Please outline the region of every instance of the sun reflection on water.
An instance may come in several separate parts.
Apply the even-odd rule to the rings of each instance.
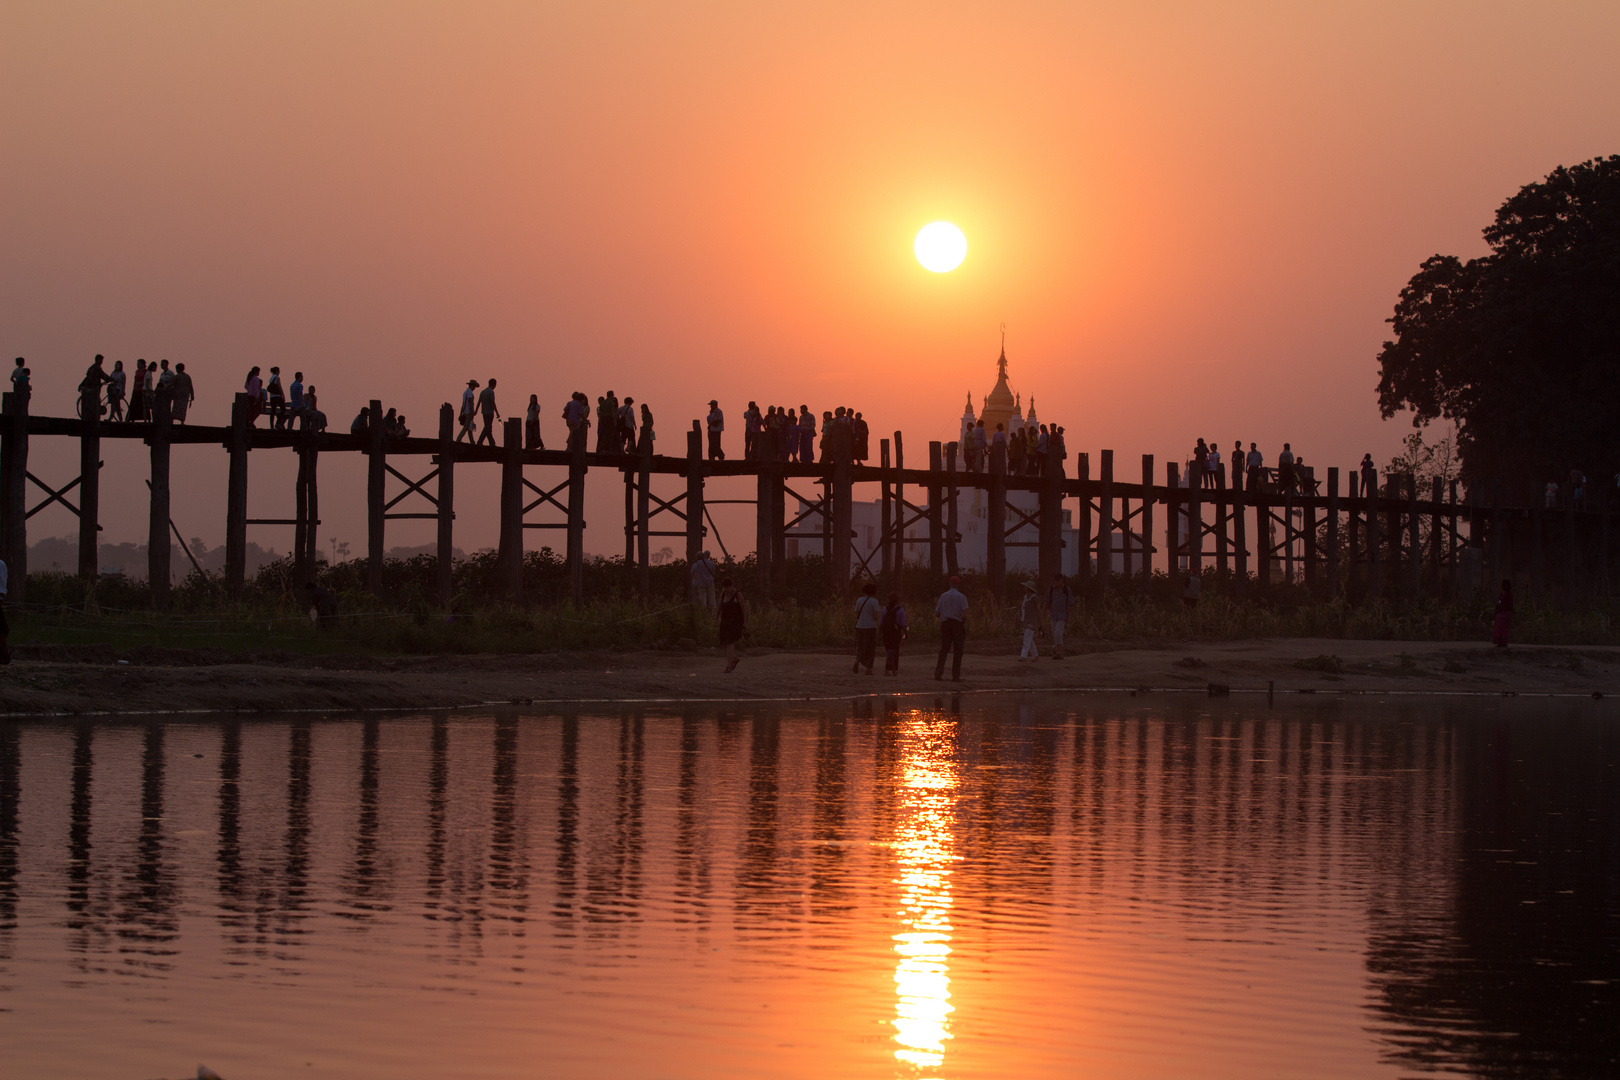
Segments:
[[[902,777],[901,812],[894,842],[900,875],[895,881],[901,887],[902,931],[892,936],[900,959],[896,967],[895,1059],[920,1068],[934,1069],[943,1064],[951,1012],[947,958],[951,951],[951,864],[956,860],[951,829],[958,774],[954,757],[955,721],[916,711],[903,724],[900,735]]]

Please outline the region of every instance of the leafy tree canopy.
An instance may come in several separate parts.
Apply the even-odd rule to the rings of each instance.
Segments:
[[[1463,475],[1472,481],[1502,480],[1519,485],[1563,478],[1575,467],[1597,478],[1620,473],[1620,155],[1559,169],[1504,201],[1484,235],[1492,253],[1466,262],[1450,255],[1430,257],[1402,290],[1392,318],[1396,340],[1386,341],[1380,355],[1379,406],[1386,420],[1402,409],[1413,412],[1415,427],[1443,417],[1454,422]]]

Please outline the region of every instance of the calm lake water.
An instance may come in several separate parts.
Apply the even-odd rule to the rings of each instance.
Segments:
[[[1620,709],[1605,701],[1322,699],[1273,709],[1245,700],[943,697],[835,706],[390,717],[0,723],[0,1074],[11,1077],[145,1078],[191,1075],[202,1061],[229,1079],[307,1077],[1368,1077],[1445,1073],[1497,1077],[1620,1075]]]

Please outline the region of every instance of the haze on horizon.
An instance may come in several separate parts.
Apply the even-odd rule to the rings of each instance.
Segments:
[[[507,415],[539,392],[548,446],[562,444],[560,410],[570,391],[629,393],[655,410],[661,452],[682,453],[688,423],[719,397],[737,454],[746,401],[863,409],[876,436],[900,427],[913,445],[952,436],[965,394],[989,390],[1002,322],[1015,386],[1069,431],[1070,450],[1184,458],[1195,439],[1258,441],[1271,459],[1285,439],[1315,464],[1350,467],[1366,450],[1385,460],[1408,426],[1377,419],[1376,359],[1399,288],[1430,253],[1482,254],[1480,232],[1504,197],[1556,167],[1620,150],[1611,71],[1620,7],[1604,3],[1246,4],[749,5],[329,3],[145,4],[10,3],[0,36],[0,327],[34,371],[34,411],[65,416],[90,356],[184,360],[198,383],[197,423],[221,423],[250,364],[304,370],[337,429],[371,396],[401,408],[422,435],[469,377],[497,378]],[[175,512],[186,535],[222,536],[225,458],[216,448],[177,450]],[[146,526],[143,454],[109,453],[101,491],[107,542],[141,538]],[[362,466],[323,462],[323,536],[363,537]],[[458,547],[495,543],[495,469],[458,472]],[[911,254],[916,229],[935,219],[960,225],[971,247],[957,271],[931,274]],[[255,454],[251,487],[255,515],[291,506],[291,462]],[[614,484],[594,485],[590,551],[618,550]],[[75,520],[53,507],[30,523],[32,538],[73,533]],[[34,470],[71,475],[77,450],[58,439]],[[389,545],[426,542],[431,523],[391,523]],[[284,551],[291,537],[252,534]]]

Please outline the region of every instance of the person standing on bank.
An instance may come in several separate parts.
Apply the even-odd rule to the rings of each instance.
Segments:
[[[483,419],[483,428],[475,445],[481,445],[487,440],[490,446],[494,447],[498,444],[494,434],[494,424],[500,417],[495,398],[496,379],[490,378],[486,387],[478,394],[478,407]]]
[[[690,574],[693,602],[701,605],[706,609],[713,610],[716,605],[715,585],[716,575],[716,567],[709,550],[704,550],[699,558],[693,561],[690,568]]]
[[[718,404],[718,400],[710,400],[710,408],[706,420],[708,439],[708,460],[723,461],[725,457],[722,447],[722,435],[724,428],[724,415]]]
[[[1039,607],[1034,584],[1026,582],[1024,586],[1025,591],[1019,607],[1018,620],[1023,633],[1022,648],[1018,657],[1019,661],[1038,659],[1038,649],[1036,643],[1036,637],[1039,624]]]
[[[1492,638],[1494,646],[1506,648],[1509,644],[1514,605],[1511,580],[1504,579],[1499,597],[1496,603]]]
[[[880,620],[879,631],[884,645],[886,658],[885,675],[898,675],[901,644],[908,634],[907,616],[899,592],[892,590]]]
[[[540,405],[536,394],[531,394],[525,417],[525,449],[534,450],[543,450],[544,448],[540,432]]]
[[[718,599],[718,641],[725,649],[727,664],[724,670],[729,673],[735,670],[739,661],[737,646],[746,631],[747,614],[744,600],[729,576],[721,578]]]
[[[881,605],[877,598],[878,587],[875,582],[868,582],[855,603],[856,656],[853,672],[859,674],[863,665],[868,676],[873,672],[881,611]]]
[[[957,576],[950,576],[948,589],[942,594],[936,605],[936,615],[939,621],[940,637],[940,647],[936,665],[935,680],[942,680],[947,654],[953,654],[953,681],[961,681],[961,666],[965,640],[965,619],[968,609],[968,600],[958,589],[961,579]]]
[[[1064,659],[1064,639],[1068,614],[1073,601],[1073,594],[1063,574],[1058,574],[1048,592],[1047,605],[1055,659]]]

